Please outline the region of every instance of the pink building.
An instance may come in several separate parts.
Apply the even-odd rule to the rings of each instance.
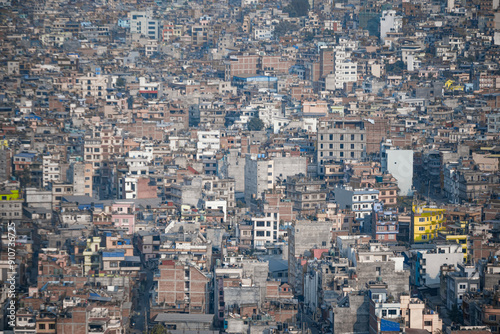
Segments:
[[[117,202],[112,205],[112,222],[115,227],[120,227],[127,230],[127,234],[133,234],[135,225],[135,204],[130,202]]]

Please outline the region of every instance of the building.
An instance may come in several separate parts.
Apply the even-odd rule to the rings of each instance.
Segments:
[[[259,249],[265,249],[265,245],[272,244],[278,241],[279,233],[280,220],[280,216],[278,212],[268,212],[262,217],[252,217],[253,227],[253,244],[254,248]]]
[[[207,314],[209,310],[210,279],[202,272],[194,266],[182,264],[171,260],[163,260],[159,266],[159,275],[154,277],[157,285],[153,295],[153,305],[167,313]]]
[[[411,281],[414,286],[434,286],[440,283],[440,277],[441,267],[444,265],[456,266],[462,263],[464,259],[461,245],[453,244],[433,244],[428,247],[412,250],[412,257],[411,261],[412,267],[412,274]]]
[[[410,229],[412,242],[417,243],[428,242],[434,239],[438,236],[438,232],[445,229],[444,223],[446,222],[444,215],[446,209],[440,209],[436,207],[427,207],[418,205],[414,205],[412,211],[412,223]]]
[[[130,33],[142,35],[150,39],[158,40],[161,35],[161,22],[158,20],[152,19],[148,13],[144,11],[129,11],[130,29]]]
[[[22,219],[23,213],[23,206],[24,200],[20,191],[18,190],[8,190],[4,191],[0,191],[0,213],[1,219],[6,220],[18,220]]]
[[[318,175],[325,175],[324,163],[331,161],[348,161],[361,159],[364,155],[366,143],[366,133],[364,123],[361,119],[342,118],[340,119],[321,120],[319,125],[317,137],[317,153]]]
[[[345,187],[337,187],[334,191],[335,195],[335,199],[338,204],[340,209],[344,209],[350,210],[355,213],[356,218],[361,220],[365,218],[365,216],[370,215],[375,206],[379,199],[379,190],[373,189],[354,189],[351,187],[347,186]]]
[[[382,12],[380,20],[380,38],[383,43],[388,36],[388,34],[392,33],[396,33],[400,31],[402,27],[402,17],[397,15],[396,10],[386,10]]]
[[[396,242],[397,236],[399,233],[399,225],[397,212],[389,211],[377,210],[376,211],[374,207],[371,217],[372,224],[371,229],[373,239],[377,240],[381,242]]]
[[[293,209],[300,212],[305,215],[311,213],[313,213],[320,209],[326,202],[327,193],[324,180],[315,180],[307,177],[302,174],[286,178],[286,195],[293,203]]]
[[[391,140],[385,143],[382,143],[380,151],[381,171],[391,173],[392,175],[397,181],[400,196],[412,196],[413,192],[413,150],[407,150],[393,149]]]
[[[325,222],[302,220],[296,220],[289,229],[288,265],[288,281],[298,296],[303,293],[302,288],[303,273],[301,269],[301,261],[304,256],[304,253],[313,249],[328,249],[331,247],[332,231],[332,222]]]

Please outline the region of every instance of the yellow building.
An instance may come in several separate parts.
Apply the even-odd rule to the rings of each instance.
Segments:
[[[0,195],[0,201],[5,201],[22,200],[22,198],[19,190],[9,190],[11,191],[1,192]]]
[[[462,246],[462,251],[464,254],[464,262],[467,262],[468,256],[468,236],[466,230],[468,225],[468,221],[461,221],[452,225],[448,225],[445,230],[439,232],[439,239],[457,243]]]
[[[83,251],[84,261],[84,274],[87,275],[90,270],[98,270],[100,267],[100,251],[103,247],[101,245],[101,237],[91,237],[87,239],[87,248]]]
[[[444,218],[445,209],[441,209],[433,207],[417,206],[413,206],[412,223],[412,239],[414,243],[428,242],[438,237],[438,232],[444,230],[445,216]]]

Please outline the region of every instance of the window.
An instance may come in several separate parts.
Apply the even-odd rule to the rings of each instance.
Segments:
[[[467,288],[467,285],[465,284],[460,284],[459,287],[459,289],[463,290]]]
[[[432,321],[424,321],[424,326],[432,326]]]
[[[344,139],[344,135],[340,135],[340,140],[343,141]]]
[[[395,309],[390,309],[389,311],[388,309],[388,314],[391,315],[397,315],[397,310]]]
[[[351,136],[351,140],[355,140],[355,136],[353,133]]]
[[[110,267],[115,268],[119,267],[118,266],[118,262],[110,262]]]
[[[45,328],[45,324],[39,324],[39,329],[44,330],[45,330],[46,326]]]
[[[343,149],[344,148],[344,144],[340,144],[340,149]]]
[[[489,320],[492,321],[496,321],[496,315],[489,315]]]
[[[351,144],[351,149],[355,149],[355,144]]]
[[[263,231],[256,231],[256,236],[259,237],[263,237],[265,236],[265,232]]]

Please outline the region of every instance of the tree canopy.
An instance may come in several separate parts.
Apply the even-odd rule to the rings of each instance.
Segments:
[[[287,21],[281,21],[275,26],[274,30],[274,34],[277,38],[288,35],[292,32],[297,31],[299,28],[295,25]]]
[[[264,127],[264,123],[259,118],[255,117],[252,117],[248,123],[248,130],[253,131],[259,131],[263,129]]]
[[[298,17],[305,16],[307,15],[310,8],[310,5],[308,0],[292,0],[291,3],[284,8],[283,11],[289,14],[290,17]]]

